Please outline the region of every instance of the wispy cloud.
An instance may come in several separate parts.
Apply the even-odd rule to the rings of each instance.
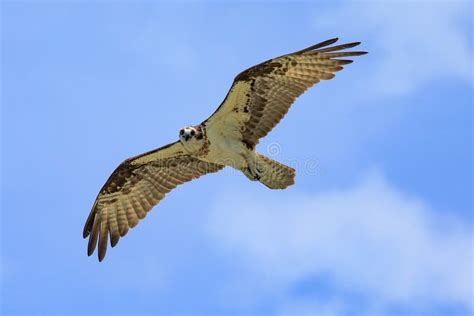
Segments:
[[[459,219],[443,217],[423,201],[405,194],[389,184],[379,172],[371,171],[355,186],[346,190],[322,193],[314,196],[300,195],[288,197],[283,203],[274,201],[270,193],[257,196],[251,193],[239,193],[239,202],[234,203],[236,194],[223,195],[210,214],[209,230],[213,238],[225,249],[232,249],[233,255],[239,256],[241,262],[248,262],[255,274],[273,282],[268,291],[276,291],[286,301],[294,299],[287,293],[299,282],[323,277],[328,279],[333,293],[339,299],[329,306],[318,304],[303,304],[306,309],[327,309],[328,314],[335,310],[343,310],[349,307],[342,305],[348,292],[363,297],[368,303],[368,308],[382,312],[393,306],[403,306],[413,310],[424,311],[436,306],[454,305],[473,310],[472,291],[473,231]],[[281,307],[285,309],[296,310],[299,305],[293,302]]]
[[[429,81],[443,78],[448,80],[453,79],[472,80],[473,70],[472,66],[473,54],[468,30],[472,21],[472,3],[459,1],[433,1],[419,2],[352,2],[341,4],[328,10],[319,10],[314,19],[314,26],[319,31],[324,30],[332,34],[336,32],[348,38],[361,39],[370,49],[371,66],[360,83],[359,89],[363,91],[371,90],[372,95],[401,95],[411,92]]]

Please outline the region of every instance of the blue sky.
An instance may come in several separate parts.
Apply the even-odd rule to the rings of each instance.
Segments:
[[[3,315],[354,315],[467,315],[473,312],[473,112],[473,65],[472,2],[345,2],[302,4],[278,3],[168,3],[112,1],[62,2],[1,2],[2,206],[1,302]],[[113,249],[102,263],[86,255],[86,241],[81,237],[82,227],[98,190],[113,170],[123,159],[177,140],[179,128],[200,122],[217,108],[238,72],[262,61],[337,36],[342,42],[363,41],[361,48],[370,52],[345,68],[334,80],[320,83],[297,100],[287,117],[259,146],[258,150],[297,168],[296,185],[284,191],[271,191],[229,169],[177,188]]]

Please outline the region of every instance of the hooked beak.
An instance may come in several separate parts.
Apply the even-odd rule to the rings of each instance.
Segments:
[[[186,140],[184,141],[187,141],[192,137],[188,134],[186,134],[182,137]]]

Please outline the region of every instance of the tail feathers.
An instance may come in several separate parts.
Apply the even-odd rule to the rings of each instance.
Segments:
[[[295,173],[294,169],[269,158],[260,154],[256,154],[256,166],[260,172],[260,177],[258,180],[266,186],[271,189],[284,189],[289,186],[294,184]]]

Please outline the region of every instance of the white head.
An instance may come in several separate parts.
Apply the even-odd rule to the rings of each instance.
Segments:
[[[191,126],[190,127],[186,127],[181,129],[179,133],[179,139],[187,151],[191,153],[198,151],[204,144],[204,134],[202,129],[199,125],[195,127]]]

